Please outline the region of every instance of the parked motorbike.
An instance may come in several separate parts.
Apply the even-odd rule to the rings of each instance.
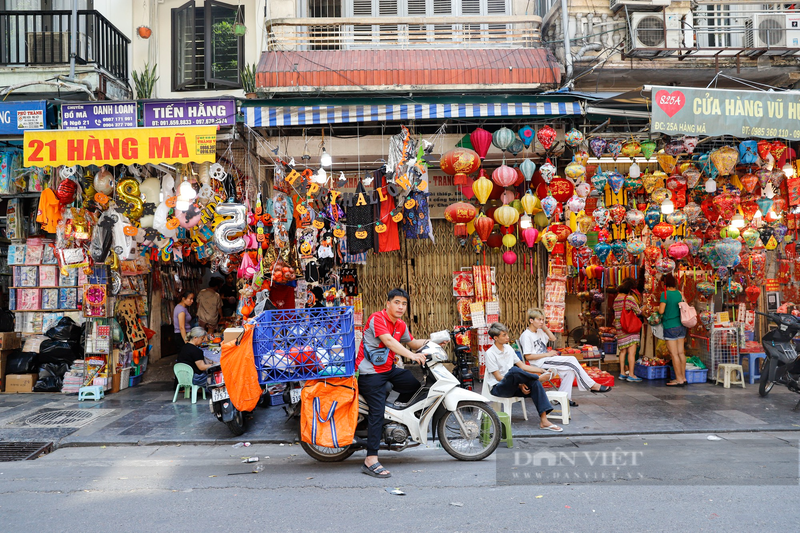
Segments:
[[[428,443],[428,432],[430,427],[432,439],[438,438],[443,448],[456,459],[467,461],[481,460],[491,455],[498,446],[501,436],[501,428],[498,416],[482,395],[461,388],[459,380],[442,365],[449,360],[448,354],[436,343],[429,341],[418,352],[425,354],[427,363],[423,368],[425,383],[407,404],[386,404],[381,449],[398,451]],[[302,447],[306,453],[318,461],[329,462],[343,461],[358,450],[366,449],[368,407],[363,397],[359,396],[359,412],[354,443],[347,446],[336,448],[327,448],[301,442]]]
[[[764,350],[765,356],[761,369],[759,384],[759,394],[763,397],[767,396],[776,383],[786,385],[790,391],[800,393],[800,359],[793,341],[794,337],[800,332],[800,319],[791,314],[772,313],[768,314],[757,312],[773,321],[778,327],[770,331],[762,337],[762,343]],[[794,408],[795,412],[800,409],[800,402]]]
[[[245,418],[243,413],[235,408],[230,400],[225,384],[221,366],[218,364],[211,367],[207,370],[207,387],[211,392],[210,407],[213,414],[221,421],[226,424],[232,433],[237,436],[242,435],[245,431]]]
[[[468,326],[458,326],[450,334],[453,343],[455,354],[455,364],[453,370],[453,374],[458,380],[462,388],[470,391],[474,390],[474,380],[471,362],[472,358],[470,345],[459,343],[459,338],[470,329]]]

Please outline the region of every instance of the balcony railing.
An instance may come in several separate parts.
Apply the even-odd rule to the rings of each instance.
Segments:
[[[496,16],[399,17],[303,18],[274,19],[266,21],[267,51],[398,49],[489,48],[539,48],[541,41],[541,17],[526,15],[522,16],[502,15]]]
[[[28,66],[69,64],[70,60],[72,12],[65,10],[12,11],[4,10],[0,12],[0,65],[23,65]],[[78,10],[77,15],[77,45],[76,64],[94,64],[119,79],[128,80],[128,45],[132,42],[96,10]]]

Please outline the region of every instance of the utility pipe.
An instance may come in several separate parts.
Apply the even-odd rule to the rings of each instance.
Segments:
[[[69,80],[72,81],[75,79],[75,71],[77,51],[77,0],[72,0],[71,28],[70,31],[70,69]]]
[[[580,48],[580,50],[574,56],[574,61],[578,62],[596,59],[597,56],[595,56],[584,58],[584,54],[588,51],[599,51],[603,49],[603,45],[600,43],[588,43]]]
[[[561,0],[562,25],[564,36],[565,66],[565,76],[568,82],[572,80],[573,74],[573,60],[571,50],[571,42],[569,32],[569,23],[568,0]]]

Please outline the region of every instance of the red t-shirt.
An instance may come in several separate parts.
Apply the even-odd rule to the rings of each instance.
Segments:
[[[413,340],[404,321],[398,320],[393,323],[385,310],[371,314],[363,333],[363,337],[356,360],[355,365],[361,374],[371,374],[388,372],[393,368],[396,354],[390,351],[389,356],[385,364],[376,367],[364,358],[364,348],[365,342],[369,351],[385,347],[379,337],[384,334],[392,335],[397,340],[402,343],[407,343]]]

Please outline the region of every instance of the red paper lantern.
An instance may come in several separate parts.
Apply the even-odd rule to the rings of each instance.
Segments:
[[[502,234],[498,231],[492,231],[487,240],[487,245],[491,248],[500,248],[502,245]]]
[[[652,232],[655,236],[662,240],[669,238],[673,234],[674,228],[672,225],[666,222],[660,222],[653,227]]]
[[[473,147],[479,156],[481,160],[485,158],[492,141],[492,133],[482,128],[478,128],[470,134],[470,140]]]
[[[749,285],[745,291],[747,299],[750,303],[754,305],[756,304],[761,292],[761,290],[758,286],[754,285]]]
[[[506,165],[502,165],[495,169],[492,174],[492,180],[498,185],[503,188],[512,186],[517,179],[517,174],[514,169]]]
[[[476,231],[482,242],[486,243],[491,233],[494,226],[494,220],[487,216],[482,215],[477,218],[473,223]]]
[[[468,183],[469,179],[468,175],[474,173],[479,169],[481,164],[480,157],[475,151],[465,148],[456,148],[444,154],[440,160],[440,167],[442,171],[449,175],[454,175],[454,185],[463,185]]]
[[[470,222],[474,219],[477,212],[476,208],[470,204],[462,202],[458,202],[448,206],[445,211],[445,218],[446,220],[455,224],[454,234],[458,237],[465,237],[467,234],[466,224]]]
[[[568,179],[561,177],[556,177],[549,183],[549,189],[555,199],[560,203],[565,202],[574,195],[574,185]]]
[[[571,229],[567,226],[563,224],[551,224],[548,229],[557,236],[559,242],[565,242],[568,236],[572,233]]]
[[[517,178],[513,185],[515,187],[517,187],[521,185],[525,182],[525,177],[520,168],[518,167],[514,167],[515,172],[516,170]]]

